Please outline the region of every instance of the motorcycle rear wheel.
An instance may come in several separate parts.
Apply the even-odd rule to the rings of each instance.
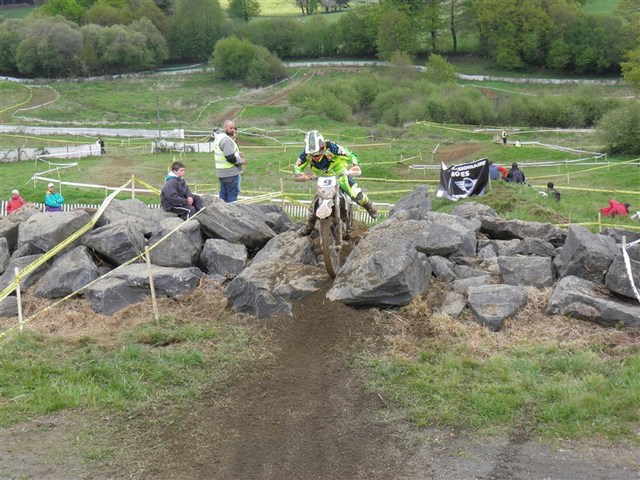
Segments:
[[[334,279],[340,267],[340,252],[342,244],[342,234],[337,224],[330,218],[320,220],[320,231],[322,250],[326,269],[329,275]]]

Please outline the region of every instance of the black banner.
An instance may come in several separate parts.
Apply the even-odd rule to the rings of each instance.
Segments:
[[[454,165],[448,168],[443,162],[440,177],[440,184],[436,196],[440,198],[444,196],[453,200],[464,198],[474,195],[480,195],[484,193],[488,185],[489,177],[488,159],[484,158],[469,163],[458,165]]]

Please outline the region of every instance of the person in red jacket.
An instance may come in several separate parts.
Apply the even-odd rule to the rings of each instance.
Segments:
[[[14,189],[11,194],[11,197],[7,203],[7,214],[10,214],[15,211],[22,207],[26,203],[24,199],[19,195],[19,191]]]
[[[629,212],[630,204],[625,202],[624,203],[615,201],[614,199],[609,201],[610,207],[604,207],[600,209],[602,215],[607,216],[613,216],[617,215],[628,216]]]

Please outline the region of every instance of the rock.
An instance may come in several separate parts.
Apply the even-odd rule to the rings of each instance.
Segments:
[[[534,286],[541,289],[551,287],[555,281],[552,261],[550,257],[524,256],[510,256],[506,257],[498,257],[498,262],[503,279],[503,283],[509,285],[515,285]]]
[[[157,226],[166,218],[177,218],[175,214],[164,211],[160,209],[150,208],[138,199],[131,199],[123,200],[113,199],[98,221],[97,226],[98,228],[125,221],[132,221],[138,230],[140,230],[145,237],[149,237],[157,230]]]
[[[627,326],[636,327],[640,326],[640,306],[637,301],[623,301],[616,298],[601,284],[574,276],[566,276],[558,281],[549,302],[548,313],[566,315],[590,321],[609,326],[616,326],[620,324]]]
[[[488,275],[488,272],[464,265],[454,265],[454,272],[457,279],[462,279],[476,277],[482,277]]]
[[[297,299],[301,299],[318,290],[320,284],[328,280],[326,271],[318,266],[311,240],[307,237],[300,237],[296,232],[290,231],[276,236],[258,253],[244,270],[229,283],[226,294],[234,310],[253,315],[259,318],[267,318],[279,312],[292,316],[292,302]]]
[[[261,217],[267,226],[273,230],[276,234],[280,234],[292,229],[293,224],[282,208],[276,204],[271,203],[269,204],[237,204],[241,209],[250,211],[254,215]]]
[[[460,216],[467,219],[470,219],[483,216],[498,217],[497,212],[492,208],[486,205],[476,202],[471,201],[462,204],[455,208],[452,212],[453,216],[454,215]]]
[[[493,331],[498,331],[502,326],[503,321],[517,313],[526,303],[528,299],[526,292],[521,288],[515,286],[503,285],[485,285],[472,287],[468,288],[468,305],[479,323]]]
[[[197,265],[204,242],[200,230],[200,224],[195,220],[184,221],[178,217],[165,219],[161,222],[160,227],[151,237],[148,242],[150,253],[151,262],[156,265],[168,267],[183,268]],[[171,232],[171,236],[159,243],[158,242]]]
[[[499,240],[505,240],[531,238],[537,238],[545,240],[551,243],[555,246],[562,245],[564,236],[562,230],[548,223],[532,222],[527,222],[519,220],[506,220],[490,216],[484,216],[480,218],[482,225],[480,231],[489,236],[489,238]]]
[[[40,209],[32,205],[27,204],[11,214],[5,217],[0,217],[0,237],[4,237],[7,241],[8,246],[11,253],[17,247],[19,227],[21,223],[36,214],[42,213]]]
[[[516,239],[509,240],[478,240],[478,251],[485,250],[488,246],[497,254],[494,256],[507,256],[512,254],[510,253],[520,245],[522,240]]]
[[[447,314],[454,318],[458,318],[460,314],[466,305],[466,301],[464,295],[457,292],[447,292],[442,306],[442,312]]]
[[[636,300],[636,298],[625,263],[623,254],[621,251],[614,259],[606,274],[604,283],[607,288],[616,293]],[[640,291],[640,261],[633,259],[629,254],[629,262],[631,269],[632,278],[637,290]]]
[[[604,283],[604,277],[619,250],[614,240],[609,237],[592,233],[584,227],[572,224],[569,229],[566,241],[559,255],[555,258],[554,262],[559,278],[570,276],[577,276],[589,280]]]
[[[145,243],[145,239],[141,231],[134,226],[133,222],[127,221],[110,224],[97,228],[92,232],[84,237],[82,243],[93,250],[110,263],[116,266],[122,265],[143,252]]]
[[[556,248],[549,242],[536,238],[524,238],[515,246],[507,251],[504,255],[508,256],[523,255],[533,255],[545,257],[556,257]]]
[[[487,274],[487,275],[454,280],[451,284],[451,288],[455,291],[465,293],[463,292],[467,292],[470,287],[481,286],[492,284],[493,280],[491,276]]]
[[[611,227],[607,227],[600,232],[601,236],[602,235],[608,236],[612,238],[618,243],[622,243],[622,237],[625,237],[627,244],[635,241],[640,240],[640,232],[627,230]]]
[[[449,282],[454,280],[457,278],[454,269],[455,264],[444,257],[435,255],[427,258],[427,259],[431,266],[432,270],[432,274],[437,278],[444,281]]]
[[[112,314],[124,307],[143,301],[150,293],[149,278],[146,264],[132,264],[120,268],[108,276],[99,280],[86,289],[86,293],[92,308],[99,313]],[[174,268],[152,265],[151,267],[156,295],[160,297],[179,298],[195,289],[198,285],[203,274],[199,269],[194,267],[184,268]]]
[[[9,263],[11,256],[9,248],[7,239],[4,237],[0,237],[0,274],[4,273]]]
[[[232,278],[240,274],[245,267],[248,257],[248,253],[245,245],[234,244],[221,239],[210,239],[206,241],[200,256],[200,263],[203,265],[205,272],[214,275],[221,275],[227,278]]]
[[[15,278],[15,268],[17,268],[21,271],[30,264],[36,261],[43,255],[40,254],[36,255],[32,255],[11,259],[4,273],[0,277],[0,293],[13,282]],[[38,281],[49,266],[46,262],[39,266],[30,274],[25,278],[21,280],[21,288],[27,289]]]
[[[372,232],[356,246],[337,275],[332,287],[326,295],[331,301],[340,301],[351,306],[394,306],[408,304],[415,296],[424,292],[431,277],[431,268],[424,254],[419,254],[412,242],[390,231],[379,230]]]
[[[420,220],[426,218],[426,214],[431,210],[430,196],[427,185],[421,185],[412,192],[406,195],[399,200],[389,212],[389,218],[396,216],[401,212],[407,212],[407,219]]]
[[[31,216],[20,224],[18,235],[17,247],[19,248],[27,243],[36,251],[44,253],[61,243],[78,230],[84,226],[91,220],[89,214],[82,210],[75,210],[70,212],[39,213]],[[67,246],[61,253],[71,250],[80,244],[80,238]]]
[[[14,296],[8,296],[0,300],[0,317],[18,317],[18,309],[17,298]]]
[[[80,246],[59,257],[54,261],[52,266],[47,270],[37,284],[34,291],[34,296],[45,298],[62,298],[78,290],[99,277],[98,269],[94,263],[89,251],[86,247]]]
[[[267,242],[275,236],[275,232],[265,224],[264,218],[255,214],[252,210],[244,209],[239,205],[232,203],[226,203],[222,201],[215,201],[195,218],[200,224],[206,238],[218,238],[226,240],[232,243],[239,243],[244,245],[250,250],[254,251],[264,247]]]

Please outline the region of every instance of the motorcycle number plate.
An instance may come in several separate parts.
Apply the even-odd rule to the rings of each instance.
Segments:
[[[336,185],[336,181],[337,181],[335,176],[331,176],[329,177],[319,177],[317,182],[317,186],[321,188],[323,188],[332,187]]]

